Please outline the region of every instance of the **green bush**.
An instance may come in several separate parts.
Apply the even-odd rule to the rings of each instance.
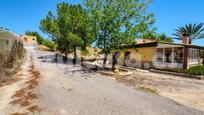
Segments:
[[[189,67],[191,68],[187,69],[187,73],[191,75],[204,75],[204,66],[202,65],[197,65],[199,66]]]
[[[46,39],[41,43],[44,45],[48,47],[49,48],[51,49],[49,50],[55,50],[56,49],[56,45],[53,41]]]

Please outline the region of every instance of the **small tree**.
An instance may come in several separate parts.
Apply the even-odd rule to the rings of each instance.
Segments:
[[[173,39],[171,37],[167,37],[167,35],[163,33],[164,34],[158,34],[157,39],[157,40],[167,42],[173,42]]]
[[[157,32],[151,31],[146,32],[144,35],[143,33],[142,39],[146,39],[155,40],[166,42],[173,42],[173,39],[172,38],[167,36],[165,33],[159,34],[155,33]]]
[[[73,51],[73,49],[76,49],[76,46],[80,46],[83,48],[85,48],[91,44],[93,40],[92,28],[90,24],[89,16],[86,10],[81,7],[83,6],[77,5],[69,5],[68,3],[62,2],[64,3],[57,4],[57,15],[55,16],[51,13],[53,12],[49,12],[45,19],[44,18],[41,22],[41,30],[51,36],[56,43],[57,43],[58,49],[59,50],[65,53],[66,57],[68,56],[68,53]]]
[[[152,13],[147,13],[146,10],[149,5],[152,2],[149,0],[145,1],[131,0],[127,1],[129,2],[122,0],[85,0],[85,3],[90,14],[91,18],[92,25],[94,28],[95,37],[96,37],[95,43],[97,47],[102,49],[104,54],[105,54],[104,59],[104,67],[105,65],[107,60],[107,56],[110,52],[111,50],[121,48],[121,45],[127,44],[132,44],[136,38],[139,38],[139,36],[150,29],[155,21],[155,20]]]

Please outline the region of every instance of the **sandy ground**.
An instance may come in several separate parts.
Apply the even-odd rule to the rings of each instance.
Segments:
[[[124,78],[121,79],[121,81],[125,81],[129,83],[130,85],[138,87],[144,89],[150,90],[151,91],[149,92],[154,91],[160,95],[167,97],[176,101],[177,102],[193,107],[200,110],[204,111],[204,81],[202,80],[193,79],[189,78],[175,76],[169,75],[160,74],[143,71],[133,71],[134,73],[134,75]]]
[[[106,76],[90,71],[86,71],[79,66],[74,66],[70,64],[63,64],[59,58],[60,63],[53,63],[52,60],[54,54],[50,52],[32,51],[28,51],[27,57],[22,69],[16,76],[19,80],[7,85],[0,87],[0,115],[70,115],[203,115],[204,112],[198,110],[184,105],[153,93],[149,93],[142,91],[136,87],[141,87],[142,84],[148,91],[147,84],[151,84],[151,88],[154,86],[159,86],[161,81],[167,81],[162,83],[161,89],[166,90],[163,86],[167,87],[171,85],[164,86],[167,84],[177,85],[177,84],[168,80],[169,79],[174,79],[170,77],[165,78],[159,77],[155,77],[158,82],[154,82],[149,74],[150,73],[139,72],[128,78],[116,80]],[[180,81],[185,85],[182,87],[190,86],[183,81]],[[165,93],[162,93],[158,88],[157,93],[165,95]],[[38,58],[42,56],[45,58]],[[175,79],[181,79],[180,77]],[[190,79],[185,81],[191,81]]]
[[[35,88],[38,83],[38,81],[40,74],[34,67],[33,63],[32,62],[32,56],[31,58],[29,54],[27,54],[24,59],[24,64],[23,62],[21,70],[8,81],[2,84],[4,85],[0,86],[0,115],[32,115],[36,112],[39,112],[40,110],[41,109],[37,106],[38,100],[38,96],[36,93]]]

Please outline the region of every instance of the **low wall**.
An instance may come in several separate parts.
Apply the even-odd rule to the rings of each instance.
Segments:
[[[21,63],[21,59],[23,58],[25,51],[24,47],[23,49],[23,44],[18,38],[18,37],[13,34],[9,32],[6,32],[0,31],[0,83],[8,79],[12,74],[16,72],[16,70],[20,67]]]

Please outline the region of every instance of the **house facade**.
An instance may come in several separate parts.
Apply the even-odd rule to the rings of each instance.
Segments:
[[[135,43],[135,44],[128,46],[126,46],[124,51],[118,52],[112,52],[110,56],[109,57],[109,63],[112,63],[114,58],[118,60],[118,64],[121,66],[133,67],[140,68],[149,69],[153,68],[158,69],[171,69],[176,68],[185,69],[191,66],[194,66],[199,64],[203,64],[204,47],[196,45],[188,44],[188,37],[185,37],[182,44],[171,43],[165,42],[154,41],[146,40],[140,40]],[[113,57],[113,55],[115,56],[117,57]]]
[[[37,41],[37,37],[36,36],[32,36],[22,35],[20,36],[21,40],[22,42],[23,40],[24,47],[28,49],[37,49],[38,47]]]

